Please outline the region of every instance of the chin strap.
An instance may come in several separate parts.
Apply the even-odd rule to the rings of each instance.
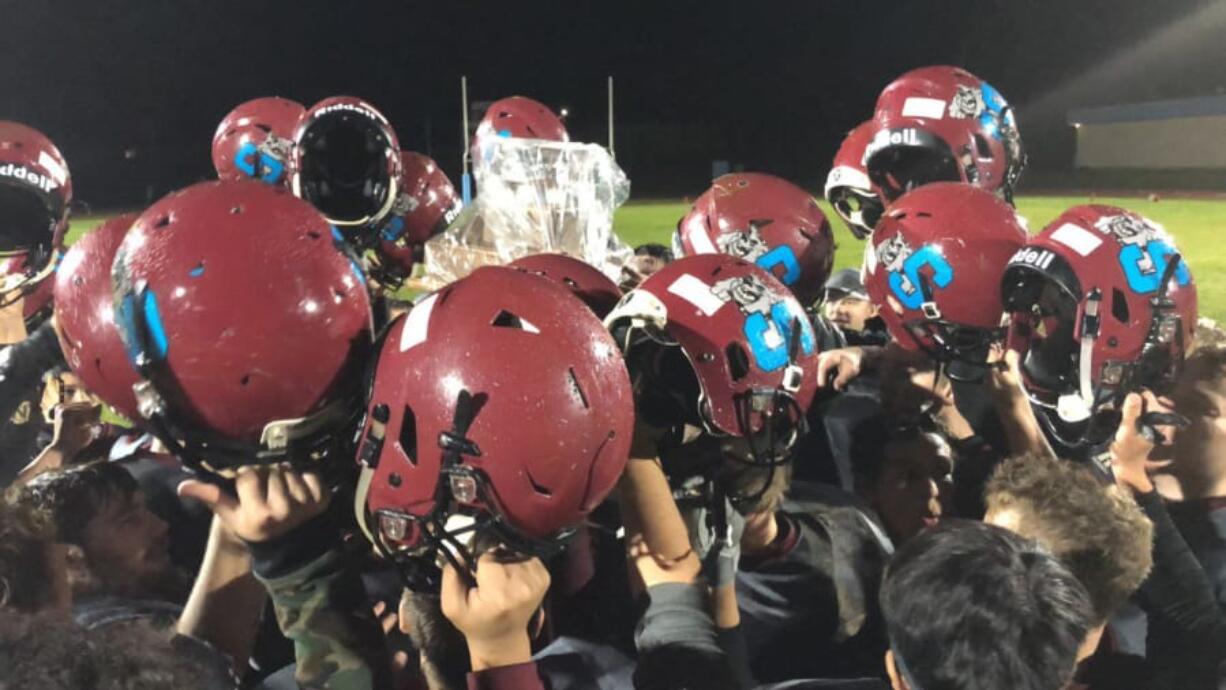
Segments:
[[[1078,365],[1078,393],[1062,395],[1058,398],[1056,410],[1061,420],[1070,423],[1084,422],[1092,416],[1095,399],[1092,379],[1093,371],[1093,352],[1100,331],[1101,321],[1100,311],[1102,299],[1102,292],[1096,287],[1086,296],[1084,310],[1080,325],[1079,341],[1080,345]]]
[[[5,277],[4,283],[0,288],[0,308],[6,308],[11,306],[35,291],[42,283],[54,273],[62,257],[62,253],[51,249],[37,251],[46,251],[47,260],[44,265],[36,271],[30,274],[11,274]],[[32,250],[30,256],[36,256]]]

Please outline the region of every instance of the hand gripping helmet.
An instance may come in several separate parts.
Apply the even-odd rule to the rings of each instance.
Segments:
[[[282,188],[253,181],[218,181],[198,184],[162,198],[139,217],[118,249],[112,270],[116,316],[127,353],[143,380],[135,388],[139,414],[149,428],[189,466],[223,474],[248,463],[319,461],[333,452],[353,427],[342,428],[356,415],[355,397],[360,396],[362,360],[371,346],[371,308],[363,275],[334,230],[317,211]]]
[[[137,219],[137,214],[125,214],[110,219],[78,240],[66,253],[54,280],[54,311],[58,338],[67,363],[86,388],[130,420],[140,420],[132,386],[141,380],[129,359],[114,318],[111,272],[114,257],[128,230]]]
[[[769,273],[748,261],[726,254],[701,254],[674,260],[630,292],[604,321],[625,355],[634,381],[639,414],[652,427],[675,428],[684,424],[698,427],[713,437],[743,439],[752,464],[773,467],[787,463],[793,445],[804,429],[804,417],[816,391],[817,342],[811,324],[796,297]]]
[[[753,262],[790,288],[803,305],[810,305],[820,297],[834,261],[834,241],[829,223],[811,195],[786,180],[763,173],[734,173],[719,177],[708,190],[696,200],[689,212],[678,224],[676,245],[683,256],[720,252]]]
[[[997,90],[966,70],[947,66],[933,66],[914,70],[901,76],[885,88],[877,100],[873,136],[867,148],[865,162],[870,178],[883,198],[888,202],[921,185],[937,181],[960,181],[995,192],[1011,203],[1014,189],[1026,162],[1013,110]]]
[[[566,255],[546,253],[526,256],[512,262],[508,265],[523,272],[539,275],[555,282],[570,291],[590,308],[597,317],[602,319],[615,307],[622,296],[622,292],[610,278],[591,265]]]
[[[938,362],[958,364],[949,371],[955,377],[965,370],[969,379],[982,374],[990,345],[1004,340],[1003,320],[1004,309],[997,286],[1007,263],[1026,242],[1026,233],[1013,208],[986,190],[959,183],[934,183],[909,192],[889,207],[874,232],[866,259],[865,287],[894,339],[907,349],[925,351]]]
[[[386,117],[371,105],[355,97],[335,96],[315,104],[304,113],[295,132],[292,153],[291,187],[295,195],[310,202],[358,248],[367,249],[375,243],[377,236],[375,229],[389,216],[398,198],[401,178],[401,159],[398,138]]]
[[[62,252],[72,197],[72,182],[65,159],[55,145],[41,132],[20,123],[0,120],[0,306],[6,306],[24,297],[23,311],[28,326],[32,326],[49,312],[51,286],[47,278],[51,275]]]
[[[1006,307],[1011,314],[1011,343],[1023,356],[1022,369],[1025,387],[1045,421],[1077,424],[1088,420],[1103,407],[1120,402],[1126,394],[1144,388],[1163,393],[1169,390],[1182,365],[1185,351],[1191,344],[1197,321],[1197,292],[1190,270],[1182,260],[1170,235],[1159,225],[1133,212],[1111,206],[1087,205],[1071,208],[1051,223],[1010,260],[1001,285]]]
[[[471,154],[474,162],[481,160],[489,153],[485,150],[490,141],[499,137],[510,138],[537,139],[562,142],[569,141],[569,135],[562,121],[544,104],[525,96],[513,96],[498,100],[490,105],[475,131],[472,142]]]
[[[212,147],[212,159],[218,178],[224,180],[257,179],[270,184],[288,185],[290,156],[295,129],[305,109],[299,102],[279,97],[265,97],[251,100],[238,105],[223,118],[214,135]]]
[[[857,239],[865,239],[869,236],[884,210],[884,204],[874,189],[867,172],[864,161],[867,146],[874,132],[875,122],[871,119],[859,125],[846,136],[835,157],[826,181],[824,192],[826,199],[844,221]]]
[[[359,523],[380,551],[397,563],[409,587],[422,590],[438,587],[437,558],[446,558],[464,575],[474,562],[466,542],[482,533],[517,552],[544,556],[553,553],[614,487],[627,461],[633,428],[633,399],[623,359],[599,320],[575,297],[553,282],[506,267],[484,267],[433,294],[391,324],[383,339],[371,379],[367,413],[358,454],[361,471],[355,507]]]
[[[377,261],[376,276],[384,284],[398,284],[411,275],[414,264],[421,261],[422,245],[431,238],[442,233],[459,214],[462,202],[450,180],[431,158],[416,152],[404,151],[400,153],[401,161],[400,196],[387,219],[380,228],[376,254]]]

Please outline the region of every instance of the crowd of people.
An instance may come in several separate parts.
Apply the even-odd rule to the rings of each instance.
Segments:
[[[997,89],[960,67],[912,69],[885,87],[868,119],[851,130],[833,162],[823,194],[863,246],[862,269],[835,270],[832,226],[809,191],[769,173],[739,172],[718,177],[677,223],[671,244],[640,245],[616,276],[562,253],[525,255],[407,300],[402,286],[462,211],[462,197],[432,159],[400,148],[393,126],[371,103],[341,95],[309,107],[275,96],[242,103],[220,123],[211,149],[218,178],[178,190],[139,212],[116,216],[65,247],[73,194],[68,162],[48,138],[27,125],[0,121],[0,420],[0,688],[262,688],[558,690],[1226,688],[1226,350],[1220,330],[1198,320],[1195,280],[1173,237],[1159,224],[1123,207],[1076,205],[1033,234],[1011,204],[1027,160],[1014,112]],[[543,104],[518,96],[495,102],[474,132],[470,155],[478,165],[511,140],[567,142],[565,124]]]

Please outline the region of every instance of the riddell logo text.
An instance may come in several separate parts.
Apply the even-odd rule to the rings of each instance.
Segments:
[[[385,122],[385,119],[375,112],[359,105],[347,103],[337,103],[320,109],[317,113],[317,116],[333,113],[339,111],[347,111],[361,114],[371,119]]]
[[[1046,250],[1031,248],[1021,248],[1010,260],[1010,265],[1022,264],[1036,267],[1045,270],[1049,268],[1055,258],[1055,254]]]
[[[18,180],[39,188],[45,192],[56,190],[58,186],[52,178],[30,169],[23,165],[12,163],[0,164],[0,177],[6,177]]]
[[[865,161],[879,150],[892,146],[903,146],[916,147],[922,144],[919,131],[913,128],[900,129],[886,130],[878,132],[866,148]]]

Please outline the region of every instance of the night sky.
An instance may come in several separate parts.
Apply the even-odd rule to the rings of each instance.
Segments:
[[[993,83],[1020,111],[1022,132],[1036,169],[1060,169],[1071,160],[1071,136],[1062,120],[1070,107],[1220,92],[1225,81],[1226,45],[1211,28],[1223,16],[1203,0],[931,0],[809,0],[792,2],[570,1],[549,2],[193,0],[127,1],[0,0],[0,119],[20,119],[49,133],[70,160],[78,196],[98,208],[129,205],[211,175],[209,145],[217,122],[235,104],[260,95],[283,95],[307,103],[344,92],[367,98],[394,122],[404,147],[430,153],[457,179],[461,144],[459,75],[468,75],[473,99],[490,100],[517,92],[569,110],[572,137],[605,141],[605,76],[617,79],[618,158],[634,183],[635,197],[699,192],[706,186],[712,158],[787,176],[816,189],[844,132],[869,116],[878,90],[899,73],[924,64],[957,63]]]

